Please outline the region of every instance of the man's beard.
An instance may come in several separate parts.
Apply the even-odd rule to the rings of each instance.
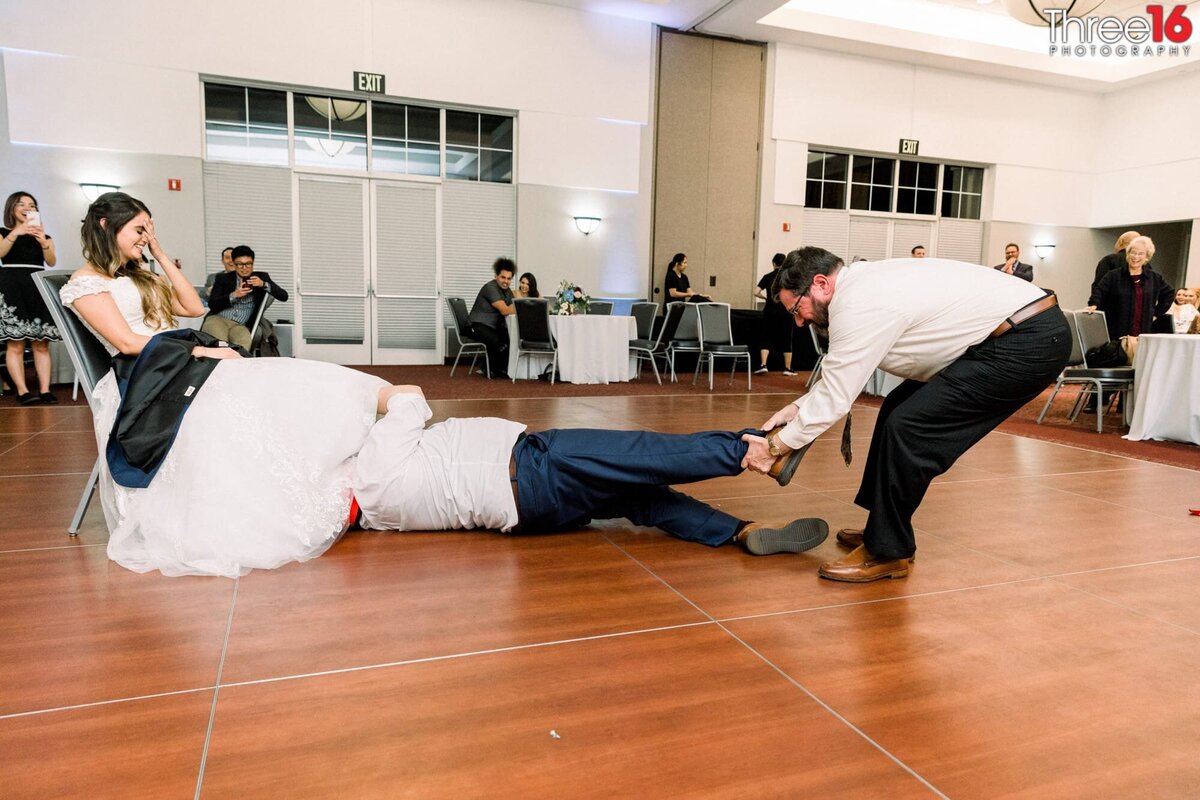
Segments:
[[[816,299],[810,297],[811,307],[811,316],[810,323],[821,329],[827,329],[829,324],[828,307],[828,303],[822,302]]]

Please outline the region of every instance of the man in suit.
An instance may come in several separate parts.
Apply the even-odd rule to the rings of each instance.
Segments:
[[[255,252],[247,245],[240,245],[232,250],[234,271],[219,274],[215,280],[210,298],[210,312],[202,326],[202,330],[221,340],[243,347],[248,353],[251,349],[252,335],[249,328],[268,294],[281,302],[288,300],[288,292],[273,282],[268,273],[254,270]]]
[[[1033,282],[1033,266],[1019,261],[1020,248],[1016,243],[1009,243],[1004,247],[1005,262],[994,267],[994,269],[999,270],[1030,282]]]

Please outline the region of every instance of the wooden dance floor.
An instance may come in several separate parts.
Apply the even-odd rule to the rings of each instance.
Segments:
[[[754,558],[732,547],[709,549],[615,521],[556,536],[510,537],[489,533],[351,534],[320,559],[236,580],[137,575],[107,561],[98,497],[76,541],[65,530],[96,453],[86,406],[14,408],[7,398],[0,417],[0,795],[7,798],[865,797],[1195,798],[1200,790],[1200,516],[1200,473],[1001,433],[991,434],[931,488],[917,517],[919,554],[910,578],[855,586],[819,580],[816,565],[842,553],[832,538],[812,553]],[[499,415],[547,427],[626,427],[678,432],[759,424],[791,396],[695,394],[688,395],[432,402],[437,416]],[[697,484],[691,491],[740,517],[824,516],[833,530],[865,522],[852,501],[875,412],[864,405],[856,416],[856,461],[848,470],[838,454],[838,429],[815,444],[787,490],[755,474]]]

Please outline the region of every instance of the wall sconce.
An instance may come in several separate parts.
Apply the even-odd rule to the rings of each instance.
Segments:
[[[1035,245],[1034,248],[1035,252],[1039,259],[1043,260],[1052,255],[1055,249],[1056,245],[1052,244],[1044,244],[1040,245]]]
[[[79,186],[89,204],[95,201],[101,195],[108,192],[119,191],[120,187],[115,185],[96,183],[80,183]]]
[[[601,218],[588,216],[575,216],[574,219],[577,229],[586,236],[595,231],[601,222]]]

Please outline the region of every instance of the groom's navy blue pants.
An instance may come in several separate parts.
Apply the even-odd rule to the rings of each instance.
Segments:
[[[763,434],[755,429],[741,432],[715,431],[679,435],[640,431],[580,429],[555,429],[528,435],[513,447],[521,530],[560,528],[585,524],[591,519],[626,518],[638,525],[657,527],[680,538],[716,547],[729,541],[743,521],[669,487],[673,485],[739,474],[748,445],[741,441],[742,433]]]

